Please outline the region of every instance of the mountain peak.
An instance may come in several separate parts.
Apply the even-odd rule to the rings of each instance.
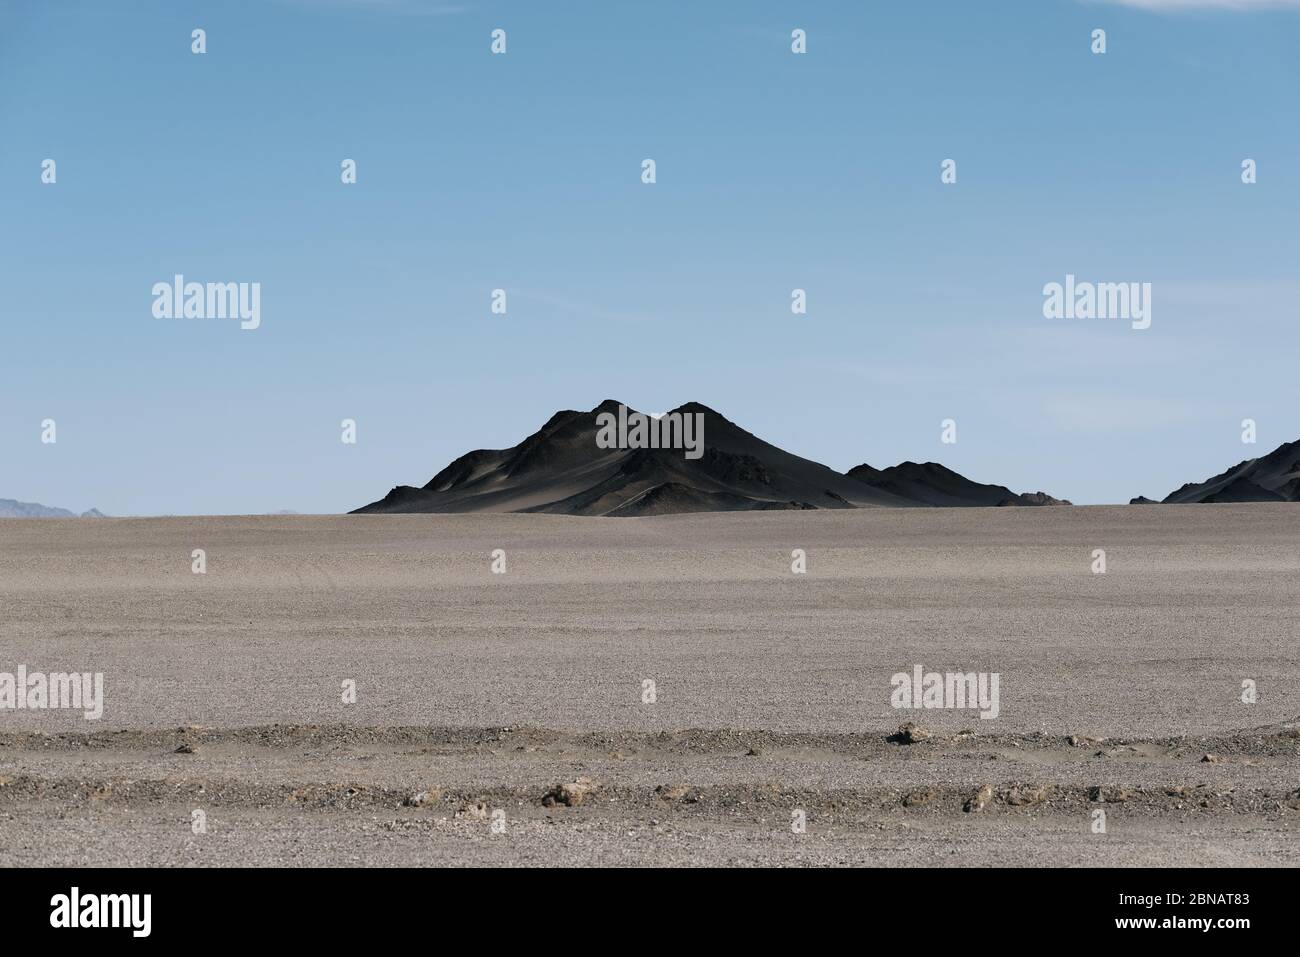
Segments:
[[[1162,503],[1175,504],[1258,501],[1300,501],[1300,440],[1281,444],[1266,455],[1243,461],[1221,473],[1199,483],[1185,483],[1165,498]]]
[[[691,446],[698,454],[688,458],[686,449],[650,447],[606,448],[597,445],[597,418],[627,405],[608,398],[587,413],[564,410],[553,415],[541,429],[507,450],[474,450],[453,461],[422,488],[400,486],[357,512],[540,512],[574,515],[648,515],[674,512],[878,507],[882,506],[1038,504],[1056,502],[1048,496],[1018,496],[1003,486],[980,486],[937,463],[905,463],[880,471],[863,464],[846,475],[767,443],[700,402],[688,401],[671,412],[706,417],[702,446]]]
[[[701,403],[694,401],[688,401],[688,402],[672,410],[673,412],[690,413],[690,414],[699,413],[719,418],[727,421],[724,416],[707,406]]]

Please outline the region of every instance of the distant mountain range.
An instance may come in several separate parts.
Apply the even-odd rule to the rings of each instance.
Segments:
[[[849,477],[907,500],[908,504],[938,507],[947,507],[1069,505],[1068,501],[1057,499],[1043,492],[1017,494],[1003,486],[977,483],[937,463],[918,464],[909,461],[879,471],[865,464],[854,467],[845,474]]]
[[[65,509],[45,506],[37,503],[29,503],[8,499],[0,499],[0,518],[100,518],[107,517],[94,508],[80,514]]]
[[[1069,505],[1042,492],[1018,494],[1003,486],[978,484],[938,464],[905,462],[879,471],[864,463],[845,474],[772,446],[700,403],[687,403],[672,412],[703,415],[703,456],[688,460],[680,449],[603,449],[597,446],[598,415],[618,413],[620,403],[609,399],[588,412],[564,411],[555,414],[540,430],[510,449],[472,451],[452,462],[422,487],[400,486],[354,513],[529,512],[575,515],[637,516],[686,512],[877,507]]]
[[[1187,483],[1166,497],[1161,504],[1261,502],[1300,502],[1300,439],[1280,446],[1266,456],[1244,461],[1222,473],[1199,483]],[[1151,500],[1141,497],[1131,500],[1130,504],[1154,504]]]
[[[476,450],[457,458],[422,487],[397,486],[381,499],[353,511],[357,513],[524,512],[593,516],[631,516],[713,511],[832,509],[883,507],[983,507],[1070,505],[1044,492],[1017,493],[1002,485],[977,483],[937,463],[905,462],[881,469],[863,463],[843,473],[785,451],[749,433],[710,408],[692,401],[669,414],[699,414],[703,420],[703,446],[700,458],[687,458],[681,449],[600,448],[596,441],[601,414],[617,415],[621,404],[609,399],[588,412],[559,411],[536,432],[508,450]],[[1246,460],[1202,482],[1185,484],[1159,502],[1141,495],[1129,501],[1134,505],[1270,502],[1300,502],[1300,442],[1285,443],[1263,457]],[[81,512],[0,498],[0,518],[105,518],[96,508]]]

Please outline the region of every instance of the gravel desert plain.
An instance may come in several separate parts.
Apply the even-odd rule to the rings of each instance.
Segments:
[[[1300,854],[1300,513],[1293,503],[1052,508],[868,509],[698,514],[626,519],[513,514],[30,520],[0,521],[0,670],[103,672],[103,718],[68,710],[0,711],[0,865],[99,864],[201,865],[450,864],[1298,865]],[[891,707],[891,676],[915,669],[999,674],[999,712]],[[1095,573],[1095,549],[1105,550],[1106,573]],[[791,570],[795,550],[805,555],[806,573]]]

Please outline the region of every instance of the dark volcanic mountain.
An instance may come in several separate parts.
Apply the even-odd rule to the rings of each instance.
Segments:
[[[511,449],[473,451],[453,461],[423,487],[397,486],[382,499],[358,509],[355,513],[492,512],[537,512],[576,515],[632,516],[707,511],[963,505],[1038,504],[999,486],[980,486],[940,466],[905,464],[880,472],[861,465],[847,476],[766,443],[702,404],[688,403],[673,412],[703,414],[703,456],[692,461],[679,449],[600,449],[596,443],[598,414],[618,413],[619,403],[609,399],[588,412],[560,411],[538,431]]]
[[[450,464],[421,489],[400,485],[379,501],[356,510],[360,512],[418,512],[517,511],[583,515],[634,515],[697,511],[822,508],[910,504],[886,492],[870,489],[823,465],[793,455],[764,442],[705,406],[690,402],[673,412],[704,414],[703,457],[689,461],[679,449],[599,449],[596,444],[597,416],[606,412],[618,415],[619,402],[610,399],[588,412],[559,411],[539,431],[511,449],[471,451]]]
[[[1228,470],[1203,482],[1186,484],[1165,498],[1162,503],[1210,503],[1280,501],[1295,502],[1300,500],[1300,439],[1280,446],[1266,456],[1242,462]]]
[[[880,490],[899,496],[917,504],[940,507],[1006,506],[1025,505],[1069,505],[1067,501],[1056,499],[1042,492],[1018,494],[1003,486],[979,484],[937,463],[918,464],[909,461],[879,471],[866,464],[850,469],[847,475]]]

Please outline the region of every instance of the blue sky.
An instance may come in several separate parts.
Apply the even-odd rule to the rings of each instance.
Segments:
[[[1131,2],[677,3],[301,0],[169,3],[0,2],[0,496],[114,514],[340,512],[379,498],[394,484],[421,484],[465,450],[514,445],[560,408],[590,408],[609,397],[655,412],[695,399],[784,448],[835,467],[936,459],[976,479],[1097,504],[1163,494],[1300,436],[1294,357],[1300,352],[1300,11],[1296,4]],[[153,319],[151,287],[178,272],[193,280],[261,282],[261,325]],[[1096,281],[1153,283],[1153,325],[1043,318],[1042,287],[1070,273]],[[508,315],[489,313],[491,289],[508,291]],[[808,315],[790,314],[790,291],[807,289]],[[942,419],[958,420],[958,444],[940,445]],[[1240,443],[1240,421],[1258,421],[1258,446]],[[790,53],[793,28],[808,31],[808,54]],[[506,29],[508,54],[492,56],[489,34]],[[342,159],[357,160],[358,184],[340,183]],[[339,441],[343,418],[358,421],[357,445]],[[958,183],[940,184],[940,162],[957,160]],[[1258,183],[1241,184],[1242,159],[1258,161]],[[1107,54],[1090,53],[1092,29],[1107,30]],[[642,159],[656,159],[658,183],[641,184]],[[207,53],[190,53],[192,29],[207,30]],[[57,421],[57,444],[40,443],[44,418]],[[57,183],[41,183],[43,159],[57,161]]]

